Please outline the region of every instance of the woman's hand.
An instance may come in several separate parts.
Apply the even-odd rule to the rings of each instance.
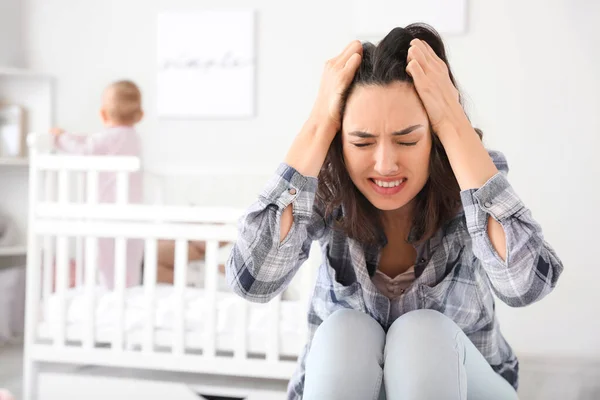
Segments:
[[[322,76],[317,98],[311,113],[309,120],[319,125],[327,127],[326,131],[331,134],[331,141],[340,128],[341,124],[341,118],[340,111],[342,96],[352,81],[361,62],[362,56],[362,45],[360,41],[355,40],[348,44],[341,54],[327,61]]]
[[[340,108],[343,94],[351,83],[362,59],[362,44],[358,41],[352,41],[341,54],[326,63],[317,97],[310,116],[295,139],[284,161],[287,164],[304,176],[317,177],[321,169],[332,142],[341,125]],[[282,241],[291,227],[292,216],[291,207],[287,208],[282,221]]]
[[[446,152],[455,176],[462,190],[479,188],[498,172],[496,167],[467,117],[459,101],[458,91],[450,79],[448,68],[444,62],[438,57],[427,43],[421,40],[416,39],[411,42],[411,47],[408,53],[408,64],[406,70],[413,78],[417,92],[422,101],[428,115],[432,129],[438,136]]]
[[[450,78],[447,65],[440,59],[426,42],[418,39],[413,39],[408,53],[406,70],[413,79],[417,92],[423,103],[434,131],[439,134],[446,128],[455,127],[466,118],[463,109],[459,102],[459,93]]]

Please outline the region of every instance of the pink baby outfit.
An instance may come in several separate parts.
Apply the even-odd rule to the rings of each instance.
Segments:
[[[111,127],[102,132],[85,136],[64,133],[56,137],[56,146],[66,153],[84,155],[137,156],[141,156],[141,140],[140,136],[133,127],[126,126]],[[114,285],[114,267],[115,263],[114,244],[114,239],[98,239],[98,266],[101,273],[101,281],[107,288],[112,289]],[[141,265],[143,253],[143,241],[138,239],[127,240],[126,271],[126,283],[127,287],[139,284],[141,279]],[[116,173],[99,173],[98,199],[100,203],[114,203],[116,199]],[[129,184],[128,203],[141,203],[143,199],[143,184],[141,171],[129,174]]]

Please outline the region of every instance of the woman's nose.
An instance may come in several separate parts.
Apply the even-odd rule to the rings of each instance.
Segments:
[[[383,176],[387,176],[396,174],[399,170],[397,156],[394,150],[391,145],[385,144],[380,144],[375,153],[375,172]]]

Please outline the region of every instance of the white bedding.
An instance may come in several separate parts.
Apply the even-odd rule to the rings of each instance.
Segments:
[[[280,351],[285,356],[297,356],[305,342],[304,323],[305,310],[300,301],[283,301],[280,306]],[[187,287],[185,291],[185,349],[201,350],[204,337],[204,321],[206,313],[206,302],[204,296],[204,289]],[[232,292],[217,292],[217,350],[232,351],[237,338],[236,331],[241,299]],[[170,285],[157,285],[156,289],[154,321],[156,345],[169,347],[173,341],[172,332],[175,316],[176,299],[174,287]],[[127,348],[134,349],[141,345],[143,336],[146,311],[146,301],[143,287],[139,286],[126,289],[125,340]],[[96,341],[102,343],[109,343],[114,335],[117,315],[115,311],[116,293],[98,287],[95,294],[96,302]],[[265,353],[269,327],[268,304],[248,303],[248,350],[253,353]],[[83,288],[69,289],[66,295],[67,340],[81,341],[87,309]],[[54,328],[58,325],[59,305],[58,297],[54,294],[47,298],[42,307],[42,322],[38,331],[39,337],[51,339]]]

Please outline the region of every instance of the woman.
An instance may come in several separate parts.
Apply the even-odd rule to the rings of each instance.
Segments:
[[[553,290],[563,265],[543,238],[541,229],[507,181],[507,165],[501,153],[487,152],[464,112],[440,37],[432,28],[420,24],[393,29],[377,46],[353,42],[326,65],[316,103],[310,116],[276,174],[241,221],[239,237],[227,266],[228,280],[236,292],[251,301],[266,302],[284,289],[305,259],[312,240],[320,241],[323,257],[308,317],[312,334],[289,388],[288,399],[516,399],[518,360],[498,329],[492,292],[510,306],[525,306],[540,299]]]

